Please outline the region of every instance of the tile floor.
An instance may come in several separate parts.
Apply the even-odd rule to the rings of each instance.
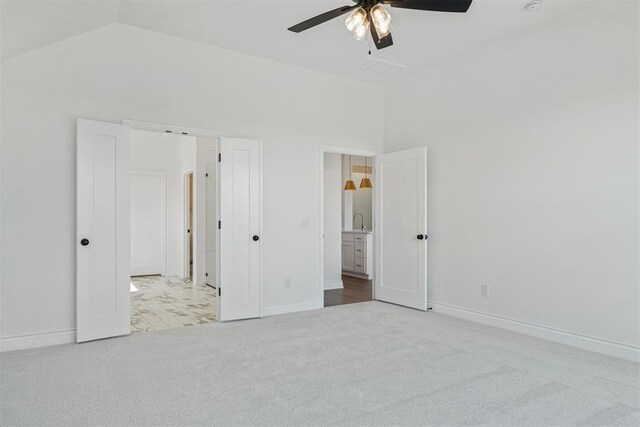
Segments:
[[[161,330],[193,325],[215,322],[216,318],[217,295],[214,289],[205,285],[194,285],[190,279],[184,279],[176,277],[160,276],[142,276],[131,278],[131,283],[139,290],[131,293],[131,327],[132,333]]]

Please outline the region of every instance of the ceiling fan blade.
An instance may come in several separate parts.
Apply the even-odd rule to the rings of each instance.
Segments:
[[[378,50],[383,49],[392,45],[393,45],[393,39],[391,33],[389,33],[385,36],[380,39],[377,33],[373,24],[370,24],[370,32],[375,45]]]
[[[473,0],[382,0],[382,4],[387,4],[392,7],[421,10],[430,11],[466,13],[469,8]]]
[[[360,1],[356,5],[350,6],[343,6],[330,11],[311,18],[289,28],[287,30],[294,32],[299,33],[313,27],[328,21],[339,16],[359,7],[360,7]]]

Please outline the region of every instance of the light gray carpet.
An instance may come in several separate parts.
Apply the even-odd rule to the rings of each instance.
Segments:
[[[0,425],[292,425],[539,425],[640,425],[639,365],[616,359],[437,314],[421,312],[377,302],[332,307],[322,310],[223,324],[210,324],[142,334],[78,345],[67,345],[1,354]]]

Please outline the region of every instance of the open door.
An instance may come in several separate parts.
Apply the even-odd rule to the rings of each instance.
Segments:
[[[77,128],[77,247],[76,253],[77,275],[77,342],[81,342],[122,335],[130,334],[130,274],[129,171],[130,131],[128,126],[78,119]]]
[[[247,139],[222,138],[220,144],[220,235],[220,261],[219,265],[220,281],[218,285],[219,293],[219,319],[222,321],[260,317],[260,260],[261,242],[260,238],[261,216],[261,176],[260,141]]]
[[[427,153],[426,146],[414,149],[379,155],[376,160],[375,227],[375,299],[423,310],[427,309]]]

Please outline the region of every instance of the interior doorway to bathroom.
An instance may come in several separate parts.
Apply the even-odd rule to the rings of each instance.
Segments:
[[[322,153],[323,187],[323,233],[322,237],[323,249],[323,283],[324,307],[369,301],[373,299],[374,246],[373,229],[373,188],[375,184],[373,165],[374,161],[372,154],[357,152],[326,152]]]

